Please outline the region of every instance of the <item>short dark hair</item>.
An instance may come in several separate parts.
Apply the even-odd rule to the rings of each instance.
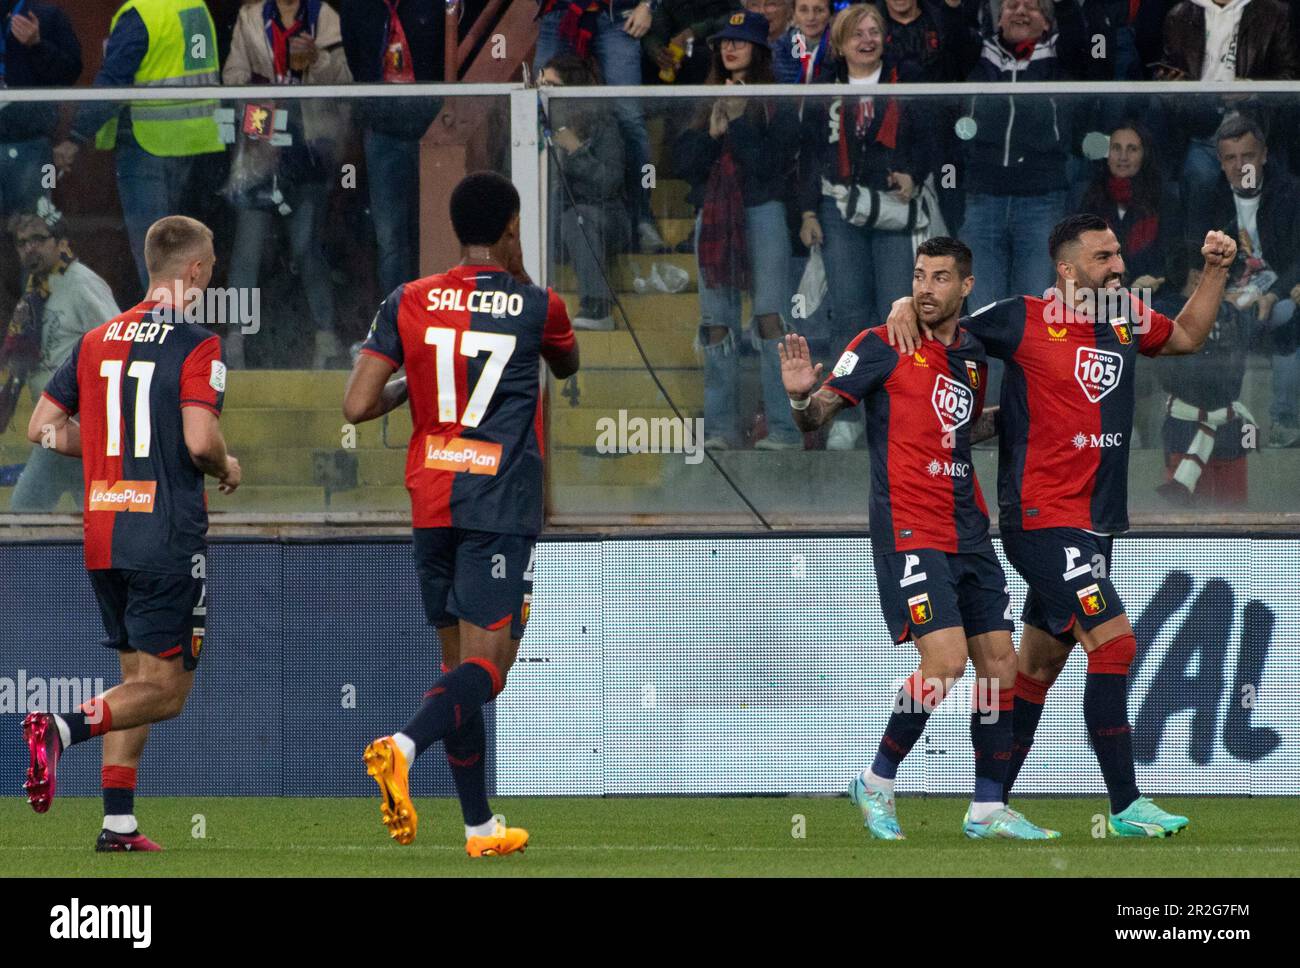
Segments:
[[[926,240],[919,245],[917,251],[917,256],[938,257],[952,257],[960,277],[965,278],[970,276],[972,272],[973,256],[971,249],[963,242],[955,238],[944,236],[936,236]]]
[[[462,245],[491,245],[499,241],[511,219],[520,211],[520,196],[510,180],[495,172],[479,171],[465,176],[453,190],[450,202],[450,213],[454,232]]]
[[[554,57],[543,66],[542,70],[551,70],[557,73],[564,87],[603,85],[603,79],[596,64],[592,61],[574,54],[561,54]]]
[[[1064,246],[1078,241],[1083,233],[1095,231],[1109,231],[1110,227],[1103,217],[1093,214],[1082,213],[1069,216],[1057,223],[1050,235],[1048,243],[1050,257],[1054,263],[1058,260],[1060,251]]]
[[[1248,134],[1254,135],[1261,145],[1266,145],[1266,139],[1261,125],[1254,119],[1248,115],[1238,112],[1232,112],[1225,116],[1214,134],[1214,141],[1216,146],[1224,140],[1234,140]]]

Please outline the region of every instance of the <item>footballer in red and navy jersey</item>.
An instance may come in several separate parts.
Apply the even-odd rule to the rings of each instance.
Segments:
[[[462,247],[462,263],[446,272],[403,284],[380,307],[348,384],[343,411],[350,422],[377,418],[409,399],[413,425],[404,478],[412,500],[413,546],[426,617],[439,630],[445,671],[403,731],[374,741],[363,754],[369,772],[381,788],[381,818],[393,838],[405,845],[415,838],[417,818],[409,796],[408,768],[418,754],[442,738],[461,801],[468,854],[478,857],[523,849],[527,831],[495,825],[485,792],[483,705],[501,692],[530,610],[534,545],[543,523],[543,498],[540,367],[544,361],[562,379],[578,369],[577,343],[563,302],[553,291],[532,285],[524,270],[519,238],[519,197],[513,185],[500,175],[482,171],[466,177],[453,191],[450,217]],[[389,382],[393,372],[404,367],[406,376]]]
[[[85,493],[83,518],[85,560],[107,635],[103,644],[120,652],[124,681],[71,714],[32,713],[23,723],[32,759],[26,788],[34,809],[44,813],[53,797],[57,759],[66,747],[107,732],[129,729],[179,715],[192,684],[206,629],[205,559],[207,520],[204,473],[217,477],[224,492],[234,491],[242,479],[238,461],[228,454],[218,423],[227,381],[219,339],[191,321],[188,300],[203,296],[215,262],[210,231],[194,219],[170,215],[151,226],[144,241],[151,291],[168,298],[145,301],[86,334],[46,386],[28,428],[30,439],[82,458]],[[132,810],[135,768],[145,739],[104,750],[105,824],[96,848],[103,851],[145,851],[159,848],[138,832]]]
[[[1050,687],[1077,640],[1089,656],[1083,713],[1111,801],[1110,831],[1118,836],[1167,836],[1186,827],[1187,819],[1167,813],[1138,793],[1126,704],[1128,672],[1137,648],[1132,628],[1110,577],[1112,536],[1127,529],[1127,471],[1133,420],[1137,356],[1196,352],[1213,325],[1237,246],[1223,232],[1208,232],[1202,250],[1206,266],[1200,283],[1176,320],[1156,312],[1120,288],[1125,268],[1116,235],[1102,218],[1078,214],[1061,221],[1050,234],[1049,251],[1057,270],[1056,285],[1047,298],[1015,297],[987,306],[963,321],[993,356],[1006,361],[999,419],[999,523],[1006,556],[1029,584],[1016,683],[1014,752],[1007,777],[1008,794],[1027,755]],[[917,340],[907,324],[913,314],[897,303],[889,327],[905,350]]]
[[[871,466],[870,520],[874,565],[882,610],[895,640],[913,639],[921,657],[921,666],[900,692],[873,764],[851,783],[850,794],[873,837],[902,840],[894,808],[893,784],[898,766],[924,730],[928,717],[972,658],[977,672],[971,733],[976,756],[976,790],[963,829],[968,836],[1042,840],[1060,835],[1036,826],[1004,805],[1003,788],[1012,740],[1010,714],[1016,668],[1008,587],[989,535],[989,519],[973,467],[972,441],[992,436],[992,415],[982,413],[988,364],[980,341],[958,324],[960,308],[973,283],[971,251],[956,239],[936,237],[919,246],[913,277],[913,298],[932,332],[911,354],[890,346],[884,326],[862,332],[849,344],[828,381],[813,394],[821,366],[812,367],[804,338],[791,335],[780,348],[783,379],[797,423],[805,432],[818,428],[846,406],[864,405]]]

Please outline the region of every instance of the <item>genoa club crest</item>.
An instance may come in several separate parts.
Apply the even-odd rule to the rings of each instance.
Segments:
[[[1132,340],[1132,335],[1131,326],[1127,318],[1123,317],[1115,317],[1110,322],[1120,344],[1129,345]]]
[[[928,593],[923,593],[908,599],[909,610],[912,622],[917,625],[923,625],[931,621],[933,615]]]
[[[968,376],[969,384],[972,389],[979,389],[979,371],[978,366],[975,361],[970,360],[966,360],[965,364]]]
[[[1076,594],[1080,602],[1085,615],[1092,616],[1099,614],[1107,607],[1098,584],[1093,584],[1085,588],[1077,590]]]

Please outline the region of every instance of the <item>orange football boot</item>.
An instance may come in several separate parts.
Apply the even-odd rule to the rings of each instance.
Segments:
[[[405,757],[391,736],[374,740],[364,751],[363,757],[368,773],[379,786],[381,794],[381,818],[391,837],[401,845],[410,845],[416,837],[418,819],[409,791],[408,773],[409,767]]]
[[[500,856],[516,852],[524,852],[530,837],[526,829],[520,828],[510,828],[499,822],[491,836],[472,836],[466,842],[466,853],[473,858]]]

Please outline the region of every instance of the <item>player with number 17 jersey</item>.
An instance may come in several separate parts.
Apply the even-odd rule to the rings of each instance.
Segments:
[[[409,794],[408,769],[425,749],[442,740],[461,802],[468,855],[478,857],[521,851],[528,843],[528,831],[497,823],[486,796],[484,706],[502,691],[530,613],[534,546],[543,523],[541,362],[562,379],[578,370],[577,343],[563,302],[554,292],[532,285],[522,265],[519,193],[506,178],[487,171],[467,175],[451,194],[451,222],[461,245],[462,263],[444,272],[404,284],[390,295],[379,309],[347,387],[343,408],[348,421],[375,419],[409,399],[413,426],[404,475],[412,502],[413,548],[426,618],[439,631],[444,671],[405,728],[368,744],[362,759],[381,792],[381,818],[391,837],[404,846],[415,840],[418,818]],[[405,367],[406,377],[388,380],[395,370]]]
[[[508,534],[537,535],[542,527],[542,442],[538,359],[570,352],[575,339],[563,301],[552,291],[521,283],[500,267],[463,265],[398,287],[382,304],[361,352],[406,369],[413,430],[408,449],[405,478],[412,502],[412,523],[415,528],[447,527]]]

